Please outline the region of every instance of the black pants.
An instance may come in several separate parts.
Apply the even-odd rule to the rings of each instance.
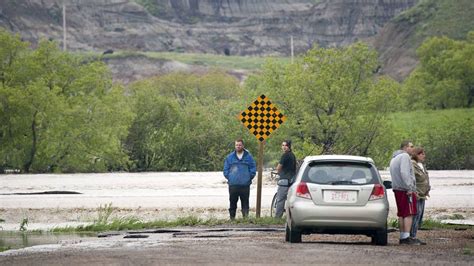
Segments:
[[[247,217],[249,212],[249,204],[250,186],[229,186],[229,196],[230,206],[229,210],[230,218],[235,218],[237,206],[237,203],[239,199],[240,198],[243,217]]]

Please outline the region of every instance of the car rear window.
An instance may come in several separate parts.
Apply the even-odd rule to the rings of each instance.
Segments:
[[[353,185],[374,184],[379,183],[377,173],[375,167],[371,164],[352,162],[310,162],[304,171],[302,181],[309,183],[322,184],[331,184],[335,185],[339,184],[344,185]]]

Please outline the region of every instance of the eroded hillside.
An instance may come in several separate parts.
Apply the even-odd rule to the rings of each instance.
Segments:
[[[289,56],[291,52],[289,36],[293,37],[295,54],[304,52],[313,46],[329,47],[347,45],[358,40],[367,40],[374,36],[394,17],[415,4],[417,0],[261,0],[175,0],[65,0],[67,33],[67,48],[71,51],[92,51],[101,52],[108,49],[134,51],[168,51],[192,53],[203,53],[235,55],[268,55]],[[20,33],[23,39],[34,44],[41,38],[55,40],[62,46],[63,40],[62,0],[3,0],[0,9],[0,26],[13,32]],[[151,63],[149,67],[141,61],[140,70],[150,74],[163,72],[157,64]],[[127,81],[133,80],[137,77],[127,77]],[[125,75],[117,68],[113,71]]]
[[[289,55],[290,35],[294,38],[295,52],[303,52],[314,44],[324,47],[344,45],[375,35],[382,26],[393,17],[414,4],[416,0],[345,0],[305,1],[301,0],[289,1],[253,1],[249,0],[207,1],[194,0],[180,1],[157,1],[166,12],[160,16],[159,12],[154,15],[135,1],[127,0],[66,0],[67,48],[74,50],[91,50],[120,49],[150,51],[171,51],[215,53],[219,54],[225,51],[233,55]],[[62,0],[22,0],[12,1],[4,0],[0,12],[0,25],[14,32],[19,32],[25,40],[35,43],[41,37],[62,41]]]

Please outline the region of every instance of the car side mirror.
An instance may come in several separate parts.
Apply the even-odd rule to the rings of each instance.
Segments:
[[[388,180],[384,181],[383,180],[383,185],[384,185],[386,189],[392,189],[392,182]]]

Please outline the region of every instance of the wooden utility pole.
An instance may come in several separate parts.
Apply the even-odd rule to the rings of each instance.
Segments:
[[[291,62],[293,65],[294,60],[293,62],[294,54],[294,46],[293,41],[293,37],[291,34],[290,38],[291,52]]]
[[[67,49],[67,40],[66,19],[66,7],[65,0],[63,0],[62,6],[62,10],[63,26],[63,51],[66,51]]]

